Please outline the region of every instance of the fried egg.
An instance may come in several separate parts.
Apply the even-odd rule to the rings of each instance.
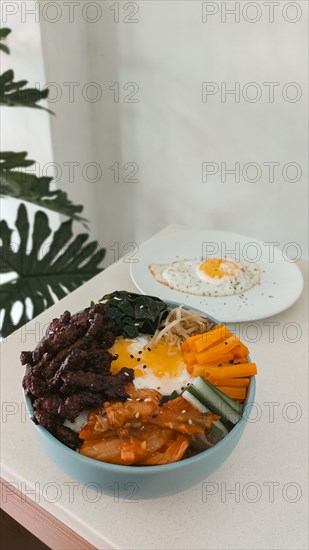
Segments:
[[[175,346],[171,346],[163,340],[151,348],[146,345],[150,338],[142,336],[134,339],[129,339],[121,337],[117,338],[112,348],[109,349],[110,354],[117,355],[117,359],[113,360],[111,364],[111,370],[112,374],[116,374],[124,367],[133,368],[135,373],[134,384],[137,389],[146,388],[157,389],[164,395],[168,395],[174,391],[183,389],[193,378],[187,371],[182,352]]]
[[[216,297],[237,295],[247,291],[260,282],[260,272],[256,265],[245,263],[237,263],[228,259],[213,258],[202,262],[198,259],[190,260],[179,260],[166,264],[150,264],[148,268],[157,281],[168,286],[172,289],[189,294]]]

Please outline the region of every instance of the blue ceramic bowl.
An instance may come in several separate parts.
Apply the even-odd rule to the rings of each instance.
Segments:
[[[211,475],[225,461],[235,448],[243,433],[253,405],[255,396],[255,377],[252,377],[250,383],[242,417],[232,430],[221,441],[211,448],[192,457],[171,464],[154,466],[127,466],[115,465],[98,461],[84,456],[70,449],[60,442],[42,426],[33,424],[45,450],[53,461],[72,478],[92,487],[100,493],[105,493],[115,498],[125,499],[132,502],[147,498],[156,498],[171,495],[185,490],[201,482]],[[25,396],[26,407],[29,413],[33,413],[32,404],[29,398]],[[209,319],[218,324],[216,320],[204,313],[200,312]],[[170,305],[175,306],[179,304],[169,302]]]

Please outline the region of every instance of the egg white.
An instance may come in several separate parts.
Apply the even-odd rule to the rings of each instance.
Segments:
[[[222,278],[209,276],[199,269],[202,263],[201,259],[196,259],[192,260],[179,260],[166,264],[150,264],[149,269],[157,281],[168,286],[172,289],[189,294],[216,297],[237,295],[247,291],[258,283],[260,279],[260,273],[258,268],[255,264],[238,263],[236,269],[231,273],[227,272]]]

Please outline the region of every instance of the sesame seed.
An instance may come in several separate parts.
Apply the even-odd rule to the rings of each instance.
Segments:
[[[188,423],[189,424],[191,425],[193,423],[191,418],[190,420],[189,418]]]

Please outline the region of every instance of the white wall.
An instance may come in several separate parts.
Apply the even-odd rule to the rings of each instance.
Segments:
[[[52,124],[55,159],[63,169],[60,185],[68,190],[77,203],[79,198],[86,206],[86,215],[91,218],[91,235],[108,248],[118,240],[121,254],[126,241],[141,242],[170,221],[200,227],[236,231],[265,241],[296,242],[305,250],[307,230],[307,191],[306,137],[307,125],[305,87],[307,75],[307,2],[281,2],[275,10],[273,24],[265,2],[241,2],[240,23],[235,23],[235,16],[227,16],[227,22],[222,22],[225,4],[231,9],[236,2],[208,2],[203,5],[219,11],[202,23],[202,2],[193,1],[87,2],[75,3],[74,11],[60,2],[41,2],[41,25],[45,56],[47,81],[57,82],[62,97],[51,107],[58,113]],[[262,167],[261,180],[255,183],[242,180],[237,184],[231,175],[223,184],[220,170],[206,182],[202,180],[202,162],[243,166],[252,161]],[[202,103],[202,82],[226,83],[227,89],[239,82],[247,101],[241,95],[239,103],[230,94],[224,104],[219,92]],[[108,168],[115,163],[135,162],[139,165],[138,183],[127,183],[113,181],[113,172]],[[121,91],[119,103],[114,102],[114,92],[108,88],[117,81],[121,89],[126,83],[135,82],[139,87],[135,103],[126,103],[122,100],[133,88]],[[303,172],[299,182],[285,181],[281,168],[288,163],[297,163]],[[291,98],[295,88],[283,86],[294,81],[304,93],[298,102],[284,100],[282,91]],[[97,183],[89,182],[96,177],[95,171],[82,172],[87,163],[98,163],[103,175]],[[254,103],[248,101],[255,90],[243,88],[250,81],[263,91],[261,99]],[[74,185],[68,181],[68,169],[63,162],[81,162],[75,170]],[[279,162],[273,183],[264,162]],[[270,102],[265,82],[277,82],[274,101]],[[119,7],[119,22],[115,22],[111,6]],[[74,82],[74,97],[69,98],[69,85]],[[102,90],[102,97],[94,102],[95,90]],[[256,16],[262,16],[255,24],[245,21]],[[296,172],[291,169],[284,177],[291,179]],[[135,23],[124,22],[124,17],[138,19]],[[114,254],[110,249],[107,261],[113,261]],[[129,16],[136,6],[140,9],[135,15]],[[294,23],[289,22],[298,15],[301,19]],[[253,178],[253,168],[247,176]]]

